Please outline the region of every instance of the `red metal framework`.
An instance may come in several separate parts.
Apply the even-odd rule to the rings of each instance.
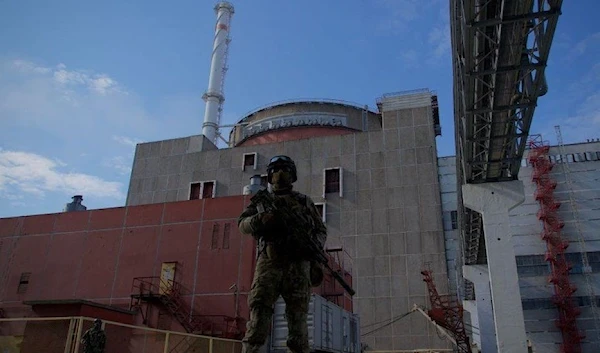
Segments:
[[[352,271],[349,254],[341,247],[333,247],[325,249],[327,256],[329,265],[333,271],[336,271],[341,277],[345,279],[348,284],[352,287],[352,279],[351,275]],[[344,304],[345,299],[349,299],[351,303],[352,299],[333,277],[334,276],[326,271],[325,270],[323,283],[321,284],[320,292],[319,294],[329,301],[347,310],[352,311],[352,308],[347,308]]]
[[[582,352],[581,342],[585,336],[577,329],[576,318],[580,315],[580,311],[573,300],[572,295],[578,289],[569,281],[569,275],[572,265],[567,262],[565,256],[565,251],[570,243],[562,239],[561,234],[564,223],[557,214],[557,210],[560,206],[560,202],[554,199],[554,191],[557,185],[556,181],[552,180],[550,176],[553,166],[548,156],[549,144],[544,142],[539,135],[534,135],[529,141],[529,150],[528,160],[533,168],[532,180],[537,186],[534,196],[540,207],[537,216],[543,223],[542,239],[546,242],[547,248],[545,259],[550,264],[551,272],[548,281],[553,284],[554,290],[553,301],[559,312],[559,317],[556,321],[556,325],[561,331],[563,342],[561,346],[561,353],[578,353]]]
[[[202,315],[195,313],[193,309],[182,299],[183,287],[181,284],[175,281],[166,281],[158,277],[137,277],[133,279],[131,299],[131,308],[141,308],[143,303],[159,304],[165,307],[169,312],[181,325],[188,333],[198,334],[216,337],[234,339],[241,339],[243,334],[240,328],[243,323],[243,319],[231,317],[223,315]],[[147,319],[147,313],[140,309],[145,323]]]
[[[450,331],[456,342],[458,352],[463,353],[471,353],[469,340],[465,330],[463,318],[463,307],[458,301],[456,297],[449,295],[440,295],[433,281],[431,270],[424,270],[420,272],[424,277],[423,281],[427,284],[431,304],[432,308],[428,311],[428,315],[439,325]]]

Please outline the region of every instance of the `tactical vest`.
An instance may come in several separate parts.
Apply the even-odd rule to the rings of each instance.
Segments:
[[[291,195],[277,196],[277,206],[285,216],[285,220],[279,222],[274,225],[264,237],[266,245],[271,246],[279,257],[283,257],[291,261],[298,261],[309,260],[314,256],[306,250],[306,240],[310,237],[314,237],[313,233],[315,229],[315,222],[311,215],[307,202],[307,197],[299,193],[292,193]]]

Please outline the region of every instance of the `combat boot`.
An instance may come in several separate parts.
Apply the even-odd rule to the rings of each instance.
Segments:
[[[251,344],[247,342],[242,342],[242,348],[241,353],[259,353],[261,346],[262,345]]]

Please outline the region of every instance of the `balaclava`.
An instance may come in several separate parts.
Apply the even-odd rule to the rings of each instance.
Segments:
[[[271,182],[273,191],[277,194],[285,193],[292,190],[293,186],[292,181],[292,172],[290,167],[284,164],[274,166],[271,176]]]

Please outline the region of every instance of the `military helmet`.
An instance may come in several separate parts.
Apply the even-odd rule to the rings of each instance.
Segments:
[[[297,181],[297,171],[296,166],[293,160],[288,156],[282,155],[278,155],[271,158],[269,164],[267,165],[268,181],[271,184],[271,177],[275,166],[281,166],[281,165],[290,167],[292,176],[291,183]]]

